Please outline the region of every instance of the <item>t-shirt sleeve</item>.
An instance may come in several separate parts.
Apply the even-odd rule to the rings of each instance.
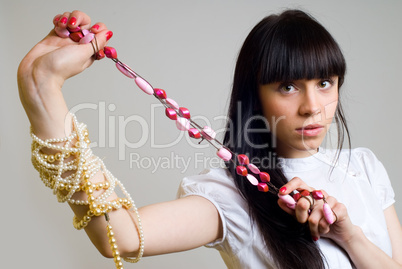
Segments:
[[[177,197],[180,198],[192,195],[195,195],[203,197],[210,201],[216,208],[219,214],[222,223],[223,231],[223,237],[206,245],[206,247],[211,247],[229,253],[238,253],[240,246],[250,241],[250,221],[245,201],[240,195],[229,173],[224,169],[210,169],[202,172],[201,174],[189,177],[185,177],[182,181],[178,190]]]
[[[370,182],[375,194],[381,205],[383,210],[395,203],[395,194],[392,187],[389,177],[385,168],[381,162],[377,158],[374,153],[370,150],[365,148],[360,148],[356,150],[358,150],[362,159],[366,173]]]

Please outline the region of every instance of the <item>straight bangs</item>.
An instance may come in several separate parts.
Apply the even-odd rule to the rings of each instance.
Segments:
[[[338,86],[341,86],[344,79],[346,68],[345,60],[339,46],[326,29],[310,17],[306,18],[306,13],[301,18],[298,13],[293,16],[282,19],[279,15],[275,24],[269,29],[262,41],[266,43],[261,46],[260,61],[257,80],[260,85],[278,82],[289,82],[301,79],[325,79],[334,76],[339,76]]]

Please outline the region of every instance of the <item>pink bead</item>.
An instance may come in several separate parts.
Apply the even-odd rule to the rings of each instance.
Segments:
[[[227,149],[223,147],[221,148],[217,151],[217,155],[222,159],[225,161],[227,161],[231,160],[232,156],[232,153]]]
[[[243,176],[247,176],[248,172],[246,167],[242,166],[237,166],[236,169],[236,173],[239,175]]]
[[[201,132],[204,138],[208,140],[212,140],[216,137],[216,133],[208,126],[205,126],[202,131],[203,132]]]
[[[264,182],[270,182],[270,175],[268,173],[264,172],[260,172],[259,175],[261,181]]]
[[[168,118],[172,120],[177,120],[177,115],[175,110],[171,108],[166,108],[165,113]]]
[[[259,182],[257,186],[259,191],[264,192],[268,192],[269,190],[269,188],[267,184],[262,182]]]
[[[69,37],[70,33],[67,29],[58,27],[55,27],[54,29],[57,35],[60,37],[64,38]]]
[[[84,29],[80,32],[82,32],[84,36],[85,36],[90,33],[90,31],[86,29]]]
[[[248,168],[255,174],[259,174],[260,172],[260,171],[254,164],[250,163],[249,165],[248,163]]]
[[[296,201],[297,201],[301,198],[301,194],[300,193],[296,193],[293,195],[293,199]]]
[[[331,208],[328,203],[324,203],[323,208],[324,216],[326,220],[329,224],[333,224],[335,220],[335,217],[333,213]]]
[[[132,79],[136,78],[135,77],[133,74],[126,70],[123,66],[126,66],[123,64],[116,63],[116,66],[119,71],[128,77]]]
[[[169,104],[171,108],[177,109],[178,110],[179,108],[179,104],[178,106],[177,102],[172,99],[168,98],[166,98],[167,105],[168,104]]]
[[[95,35],[92,33],[88,33],[88,34],[84,36],[84,37],[80,39],[79,43],[82,44],[86,44],[90,43],[93,39]]]
[[[259,182],[258,181],[253,175],[249,174],[246,176],[250,183],[253,185],[257,186]]]
[[[198,129],[194,128],[190,128],[188,131],[190,137],[197,139],[198,139],[202,136],[201,135]]]
[[[117,58],[117,54],[116,50],[112,47],[109,47],[105,46],[104,49],[103,49],[106,56],[107,57],[112,59],[116,59]]]
[[[145,92],[147,94],[151,95],[155,92],[154,91],[151,85],[146,81],[142,78],[140,77],[136,77],[135,80],[135,82],[139,88]]]
[[[166,99],[167,96],[165,91],[163,89],[155,88],[154,91],[155,95],[159,98],[162,99]]]
[[[75,33],[70,33],[69,37],[70,37],[73,41],[78,42],[85,36],[80,32],[73,32]]]
[[[190,117],[190,113],[188,109],[184,107],[180,107],[179,110],[180,116],[184,117],[185,118],[190,119],[191,115]]]
[[[176,121],[176,125],[179,130],[184,131],[188,130],[190,127],[190,123],[187,119],[179,117]]]
[[[249,159],[246,155],[242,154],[239,154],[237,158],[238,158],[238,162],[242,165],[248,165],[249,163]]]
[[[68,30],[72,33],[78,32],[82,29],[78,26],[77,27],[72,29],[68,27]]]
[[[319,200],[323,199],[324,197],[323,193],[321,193],[323,192],[319,190],[315,190],[311,192],[312,195],[314,199]]]
[[[296,203],[294,199],[289,194],[285,195],[279,195],[278,193],[278,196],[281,200],[285,202],[289,208],[294,209],[296,205]]]

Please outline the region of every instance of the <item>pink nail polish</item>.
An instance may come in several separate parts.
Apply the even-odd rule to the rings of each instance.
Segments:
[[[286,192],[287,188],[286,187],[282,187],[282,189],[281,187],[279,191],[282,193]]]
[[[69,21],[69,24],[73,26],[75,26],[77,21],[78,20],[74,17],[71,17]]]
[[[60,23],[65,24],[67,23],[67,17],[64,17],[60,19]]]
[[[99,25],[96,24],[92,26],[91,29],[99,30]]]
[[[108,31],[106,34],[106,39],[107,41],[113,36],[113,32],[112,31]]]

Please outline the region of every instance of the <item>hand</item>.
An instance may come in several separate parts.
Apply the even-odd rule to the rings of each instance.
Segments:
[[[334,197],[330,196],[324,191],[322,191],[326,201],[336,215],[336,219],[334,223],[330,224],[325,218],[323,208],[324,203],[323,199],[315,200],[311,197],[298,199],[295,209],[292,209],[287,206],[285,202],[280,199],[278,201],[279,206],[288,213],[294,215],[298,222],[303,223],[309,222],[308,223],[313,240],[318,240],[321,236],[329,238],[341,245],[346,242],[352,239],[352,238],[356,233],[359,227],[353,225],[348,215],[346,207],[337,201]],[[289,194],[296,190],[296,191],[301,192],[305,190],[309,192],[315,191],[313,190],[315,189],[309,186],[299,178],[295,177],[282,187],[279,194],[284,195]]]
[[[21,101],[25,109],[35,133],[43,138],[50,137],[63,137],[66,133],[64,123],[68,110],[61,92],[61,88],[65,80],[75,75],[80,73],[91,65],[94,60],[94,50],[91,44],[80,44],[72,40],[68,37],[59,37],[53,28],[48,35],[35,46],[24,58],[21,62],[18,71],[18,83]],[[53,20],[53,23],[58,32],[67,29],[74,29],[78,27],[82,29],[90,29],[95,35],[99,50],[103,48],[112,34],[103,23],[98,23],[90,28],[90,17],[81,11],[75,11],[56,15]]]

